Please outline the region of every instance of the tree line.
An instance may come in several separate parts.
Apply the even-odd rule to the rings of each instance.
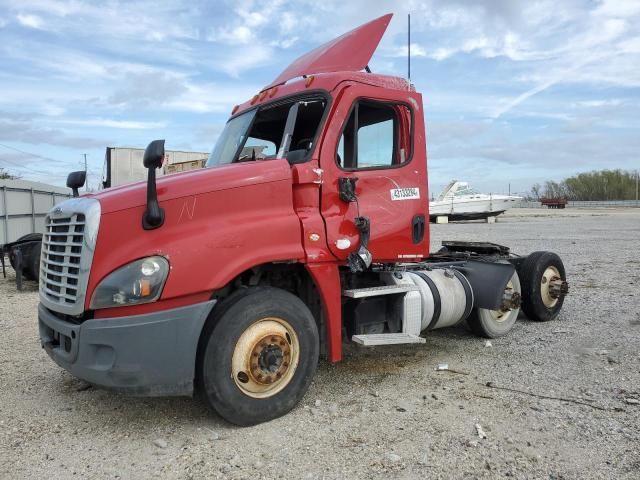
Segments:
[[[0,179],[16,179],[20,178],[19,176],[12,174],[6,170],[4,168],[0,167]]]
[[[544,197],[551,198],[565,198],[569,200],[584,201],[629,200],[635,200],[637,192],[638,171],[628,171],[618,169],[614,170],[603,170],[577,174],[559,182],[548,181],[543,184],[534,184],[529,197],[536,200]]]

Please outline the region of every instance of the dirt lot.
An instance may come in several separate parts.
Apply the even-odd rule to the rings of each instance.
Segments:
[[[253,428],[235,428],[209,413],[203,404],[187,398],[141,399],[124,397],[86,385],[56,366],[40,348],[36,325],[37,292],[34,284],[29,291],[16,292],[13,283],[0,281],[0,324],[4,346],[0,351],[0,478],[433,478],[639,478],[640,469],[640,211],[514,210],[495,224],[470,223],[432,226],[432,249],[443,239],[486,240],[510,245],[519,254],[547,248],[563,256],[572,289],[559,320],[542,325],[521,319],[507,337],[491,341],[491,347],[462,328],[435,332],[427,337],[427,345],[349,350],[345,361],[334,366],[322,362],[312,387],[298,408],[283,418]],[[573,403],[487,387],[487,381],[496,386],[583,402]],[[434,371],[440,361],[465,374]],[[479,437],[476,423],[487,435]]]

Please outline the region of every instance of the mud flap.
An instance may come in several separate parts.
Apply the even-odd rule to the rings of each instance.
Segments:
[[[492,263],[476,261],[468,261],[461,265],[451,266],[465,275],[471,285],[474,296],[474,307],[492,310],[498,309],[502,306],[504,291],[507,284],[515,271],[515,267],[510,263]]]

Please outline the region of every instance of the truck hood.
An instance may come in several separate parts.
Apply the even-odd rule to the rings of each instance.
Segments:
[[[157,189],[160,206],[165,201],[216,191],[239,188],[246,186],[285,180],[291,178],[291,168],[286,160],[269,160],[242,163],[227,165],[170,175],[158,178],[157,183]],[[142,181],[108,189],[90,196],[100,201],[102,213],[108,213],[146,205],[146,181]]]

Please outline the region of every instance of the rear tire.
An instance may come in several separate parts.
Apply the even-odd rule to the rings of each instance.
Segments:
[[[550,289],[550,283],[559,281],[566,282],[566,276],[565,269],[562,261],[558,255],[552,252],[542,251],[530,254],[524,261],[519,270],[522,283],[522,309],[529,319],[535,321],[549,321],[555,319],[561,310],[564,301],[565,293],[555,296]]]
[[[242,426],[248,426],[271,420],[287,413],[300,401],[309,387],[317,365],[319,353],[319,339],[316,323],[307,306],[295,295],[280,289],[268,287],[258,287],[244,290],[229,301],[221,305],[222,309],[214,316],[212,326],[205,329],[199,369],[204,396],[211,407],[227,421]]]
[[[23,256],[22,273],[24,279],[28,280],[39,281],[39,271],[41,248],[42,234],[38,233],[29,233],[17,239],[16,242],[26,241],[35,242],[20,247]],[[9,255],[9,260],[13,269],[16,270],[15,260],[12,255]]]
[[[41,243],[37,243],[32,247],[27,268],[25,271],[25,278],[39,282],[40,269]]]
[[[496,338],[506,334],[513,328],[520,311],[520,307],[504,311],[500,310],[491,310],[479,308],[474,309],[467,320],[467,323],[473,333],[481,337],[490,338]],[[511,288],[513,293],[517,293],[521,296],[521,284],[516,271],[513,275],[506,288]]]

